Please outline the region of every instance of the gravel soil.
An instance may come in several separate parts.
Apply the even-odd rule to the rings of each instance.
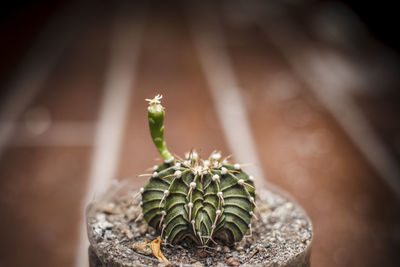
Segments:
[[[309,266],[310,249],[312,238],[312,225],[308,217],[298,205],[287,197],[269,190],[258,190],[256,217],[252,221],[252,235],[231,247],[221,245],[205,248],[198,248],[188,240],[174,246],[163,244],[161,249],[166,258],[175,266],[290,266]],[[154,229],[149,228],[146,223],[141,217],[140,195],[135,192],[128,193],[122,196],[115,190],[99,201],[94,202],[87,208],[87,224],[90,243],[89,258],[91,266],[162,266],[167,264],[161,263],[152,255],[150,245],[145,241],[151,241],[159,237]]]

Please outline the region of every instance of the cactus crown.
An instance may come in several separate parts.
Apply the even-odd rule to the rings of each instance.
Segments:
[[[158,95],[153,99],[149,99],[148,116],[151,135],[156,146],[164,161],[160,166],[154,166],[154,171],[147,185],[141,189],[142,199],[141,204],[144,218],[148,224],[160,232],[162,237],[169,243],[174,244],[185,238],[191,238],[197,245],[206,246],[219,240],[228,245],[240,241],[249,229],[251,235],[251,220],[255,206],[255,191],[253,177],[246,174],[239,164],[230,164],[227,157],[223,159],[220,153],[214,152],[205,160],[201,159],[196,151],[192,150],[186,154],[184,159],[171,155],[166,146],[164,139],[164,130],[163,121],[165,112],[160,102],[162,96]]]

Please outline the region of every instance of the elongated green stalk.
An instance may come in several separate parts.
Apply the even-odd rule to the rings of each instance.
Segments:
[[[148,112],[148,117],[150,132],[154,143],[157,149],[164,160],[168,160],[172,158],[172,154],[168,151],[164,137],[164,127],[163,123],[165,114],[164,109],[160,101],[162,97],[161,95],[157,95],[154,99],[146,99],[146,101],[149,101]]]

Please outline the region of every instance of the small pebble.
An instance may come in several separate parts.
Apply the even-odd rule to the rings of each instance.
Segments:
[[[111,232],[113,231],[108,230],[106,232],[105,230],[104,238],[108,240],[112,240],[112,239],[116,238],[116,235]]]
[[[116,212],[115,208],[115,204],[111,202],[107,204],[102,208],[103,213],[108,214],[115,214]]]
[[[293,207],[293,203],[289,202],[288,201],[285,205],[285,206],[288,210],[292,210],[294,206]]]
[[[99,228],[93,228],[95,229],[91,232],[93,232],[93,236],[96,241],[98,241],[102,239],[103,237],[103,230]]]
[[[243,251],[244,248],[242,246],[238,246],[237,248],[236,246],[236,251],[240,252]]]
[[[148,225],[146,224],[142,224],[139,228],[139,233],[143,235],[144,234],[148,231]]]
[[[120,225],[120,227],[119,227],[121,231],[125,234],[128,239],[132,239],[133,238],[133,234],[132,233],[128,228],[126,225]]]
[[[102,230],[110,229],[115,225],[113,224],[108,221],[101,221],[95,224],[98,228],[104,229]]]
[[[207,266],[211,266],[212,264],[212,258],[211,257],[207,257],[206,262]]]
[[[238,266],[241,264],[233,257],[231,257],[226,260],[226,264],[229,266]]]
[[[102,222],[106,220],[106,215],[103,213],[99,213],[96,215],[96,219],[98,222]]]
[[[225,253],[229,253],[230,251],[229,247],[225,246],[223,248],[223,252]]]
[[[191,264],[195,267],[203,267],[204,266],[201,262],[197,261],[196,261]]]
[[[197,251],[197,255],[201,258],[206,258],[207,256],[207,252],[203,249],[198,249]]]
[[[234,251],[231,253],[233,257],[238,257],[239,255],[240,254],[236,251]]]
[[[135,242],[137,243],[133,243],[131,247],[133,250],[141,254],[146,255],[152,255],[153,253],[152,254],[151,244],[146,242]]]

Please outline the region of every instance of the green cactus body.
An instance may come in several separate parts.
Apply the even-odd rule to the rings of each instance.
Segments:
[[[163,136],[163,130],[161,140],[155,141],[153,136],[160,137],[156,132],[161,132],[164,112],[160,107],[156,109],[156,105],[161,106],[159,102],[160,98],[156,98],[150,101],[149,114],[149,123],[154,143],[164,159],[164,163],[155,167],[148,184],[141,189],[142,199],[141,204],[144,218],[148,224],[160,232],[162,237],[169,243],[174,244],[185,238],[190,238],[199,245],[206,246],[219,240],[228,245],[241,240],[251,227],[251,221],[255,204],[255,191],[253,179],[244,172],[239,164],[232,165],[218,153],[212,153],[208,159],[202,160],[195,151],[186,154],[185,159],[175,158],[167,151]],[[161,120],[161,125],[154,120],[152,109],[162,110],[162,115],[157,119]]]

